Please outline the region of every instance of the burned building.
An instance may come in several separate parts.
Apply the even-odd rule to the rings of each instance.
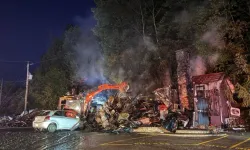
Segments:
[[[201,126],[205,127],[211,125],[216,126],[220,126],[227,123],[227,121],[232,115],[230,111],[232,108],[232,103],[227,97],[225,93],[225,89],[230,89],[231,93],[234,90],[232,85],[230,81],[225,77],[224,73],[220,72],[221,73],[214,73],[201,75],[197,76],[193,76],[192,78],[194,97],[194,110],[193,123],[194,127],[198,127]]]
[[[238,119],[240,115],[240,111],[239,106],[233,99],[234,90],[234,86],[225,75],[223,72],[217,73],[213,73],[194,76],[191,76],[190,58],[188,49],[182,49],[177,51],[176,50],[177,70],[178,92],[179,100],[182,110],[188,110],[193,112],[192,121],[193,127],[197,128],[203,127],[207,127],[211,125],[215,126],[219,126],[227,124],[230,125],[233,121]]]

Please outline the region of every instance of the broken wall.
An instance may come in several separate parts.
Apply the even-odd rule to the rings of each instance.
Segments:
[[[176,50],[177,69],[177,76],[178,86],[179,98],[182,109],[186,108],[187,109],[189,110],[191,108],[190,106],[190,102],[188,94],[190,91],[188,90],[190,85],[191,85],[189,72],[190,68],[189,63],[189,54],[187,49]]]

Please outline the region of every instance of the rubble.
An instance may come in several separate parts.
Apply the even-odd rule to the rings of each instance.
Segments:
[[[2,116],[4,117],[0,117],[0,123],[3,122],[12,120],[13,118],[9,116]]]
[[[168,130],[171,128],[171,124],[167,123],[167,121],[171,121],[173,118],[169,117],[169,109],[175,109],[173,103],[173,99],[171,95],[171,91],[170,87],[164,87],[166,88],[161,88],[154,91],[153,94],[147,96],[139,95],[133,98],[132,98],[127,94],[121,93],[109,97],[107,101],[103,105],[99,105],[91,107],[89,111],[87,116],[82,116],[82,122],[81,129],[82,127],[87,131],[100,131],[116,133],[125,132],[131,132],[135,129],[139,127],[162,127]],[[0,120],[0,128],[11,127],[31,127],[34,117],[38,115],[40,111],[36,109],[28,113],[24,112],[19,115],[12,118],[10,117],[2,117]],[[187,122],[183,121],[186,126]],[[171,113],[174,114],[175,112]]]
[[[167,88],[164,89],[158,89],[154,92],[155,96],[146,96],[138,95],[135,99],[128,96],[124,96],[120,97],[119,95],[109,97],[106,103],[99,108],[100,109],[94,108],[89,115],[85,123],[85,127],[91,130],[95,130],[96,131],[100,130],[104,131],[117,133],[122,132],[132,132],[134,128],[141,127],[163,127],[168,130],[169,124],[164,123],[166,118],[168,114],[168,110],[172,105],[171,101],[171,97],[167,97],[165,93]],[[182,122],[186,125],[189,120]],[[168,87],[167,90],[171,90]],[[88,119],[93,118],[95,119]]]
[[[35,116],[39,113],[41,112],[37,109],[35,109],[33,110],[28,113],[21,113],[21,115],[15,116],[14,117],[6,116],[0,118],[0,128],[18,127],[30,127],[32,126],[32,122]]]

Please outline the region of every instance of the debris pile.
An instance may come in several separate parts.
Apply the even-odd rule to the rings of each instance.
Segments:
[[[154,106],[154,105],[153,101],[144,101],[141,99],[137,99],[139,98],[132,99],[129,97],[122,97],[114,96],[116,97],[111,96],[105,104],[98,109],[98,111],[95,107],[93,111],[92,109],[92,114],[98,127],[103,130],[111,130],[115,131],[119,130],[120,131],[122,130],[126,132],[130,132],[132,128],[135,128],[142,125],[151,125],[155,122],[159,122],[158,116],[158,112],[157,112],[153,110]],[[91,118],[93,117],[88,117]]]
[[[4,117],[0,117],[0,127],[3,127],[9,123],[7,122],[10,122],[13,118],[9,116],[2,116]]]
[[[171,106],[170,97],[166,96],[166,89],[159,89],[154,92],[155,96],[146,96],[138,95],[135,99],[128,96],[122,96],[118,95],[109,97],[106,103],[98,108],[97,107],[93,107],[90,112],[85,123],[85,127],[90,127],[94,130],[101,130],[115,132],[131,132],[133,128],[136,128],[140,126],[144,126],[157,127],[164,126],[163,123],[167,117],[169,108]]]
[[[36,110],[32,110],[29,114],[23,113],[21,115],[13,117],[5,116],[0,118],[0,128],[17,127],[30,127],[32,126],[32,122],[37,114],[40,112],[39,110],[35,109]]]

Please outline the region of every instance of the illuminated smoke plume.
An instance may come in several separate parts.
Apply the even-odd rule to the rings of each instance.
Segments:
[[[207,67],[206,65],[214,66],[219,58],[219,53],[215,51],[211,51],[209,56],[205,56],[201,57],[202,56],[197,56],[191,59],[190,62],[190,71],[192,76],[205,74],[204,73],[207,71]],[[225,44],[223,40],[222,36],[218,30],[219,26],[220,25],[214,25],[214,24],[210,26],[206,32],[202,35],[200,40],[205,43],[212,47],[212,48],[216,48],[220,49],[224,48]]]
[[[104,78],[103,63],[104,61],[100,46],[96,38],[88,27],[88,23],[89,24],[93,23],[94,18],[92,17],[91,17],[84,19],[80,17],[76,17],[75,20],[80,26],[81,28],[80,32],[80,37],[77,43],[74,47],[74,48],[76,52],[76,60],[75,60],[77,64],[76,77],[78,78],[82,78],[86,84],[94,86],[98,85],[102,83],[107,83],[107,81],[105,77]]]
[[[78,66],[77,72],[76,73],[77,77],[82,78],[83,78],[88,85],[93,85],[102,83],[106,80],[103,74],[103,65],[102,67],[103,62],[103,58],[100,52],[99,46],[98,45],[95,41],[94,38],[89,38],[89,36],[87,37],[81,37],[83,38],[75,47],[75,49],[77,53],[77,59],[76,59]]]
[[[150,69],[151,63],[152,65],[152,60],[150,60],[150,58],[157,48],[154,43],[150,37],[144,36],[146,37],[137,37],[135,38],[136,44],[128,44],[128,48],[122,51],[122,52],[119,56],[119,60],[115,60],[117,61],[109,72],[109,76],[113,81],[118,82],[124,81],[128,82],[133,96],[139,93],[152,90],[156,84],[154,80],[152,80]]]
[[[201,40],[202,41],[208,44],[212,47],[215,47],[221,49],[225,46],[225,44],[223,40],[222,36],[218,30],[218,27],[214,26],[213,26],[209,28],[209,30],[202,35]]]
[[[196,56],[191,59],[190,62],[190,75],[193,76],[201,75],[206,73],[207,69],[207,65],[214,66],[216,63],[219,57],[219,53],[215,53],[209,56],[204,57],[200,56]]]
[[[205,74],[206,70],[207,70],[205,60],[200,56],[196,56],[190,60],[190,74],[191,76],[195,76]]]
[[[172,22],[183,23],[188,23],[189,22],[191,18],[190,15],[187,10],[184,10],[182,11],[178,14],[176,15],[174,21]]]
[[[219,58],[219,53],[215,53],[210,56],[208,56],[208,60],[207,58],[209,64],[212,66],[214,66]]]
[[[138,44],[140,44],[145,46],[146,48],[146,50],[153,51],[155,51],[157,49],[151,38],[147,36],[144,36],[143,39],[143,41]]]

